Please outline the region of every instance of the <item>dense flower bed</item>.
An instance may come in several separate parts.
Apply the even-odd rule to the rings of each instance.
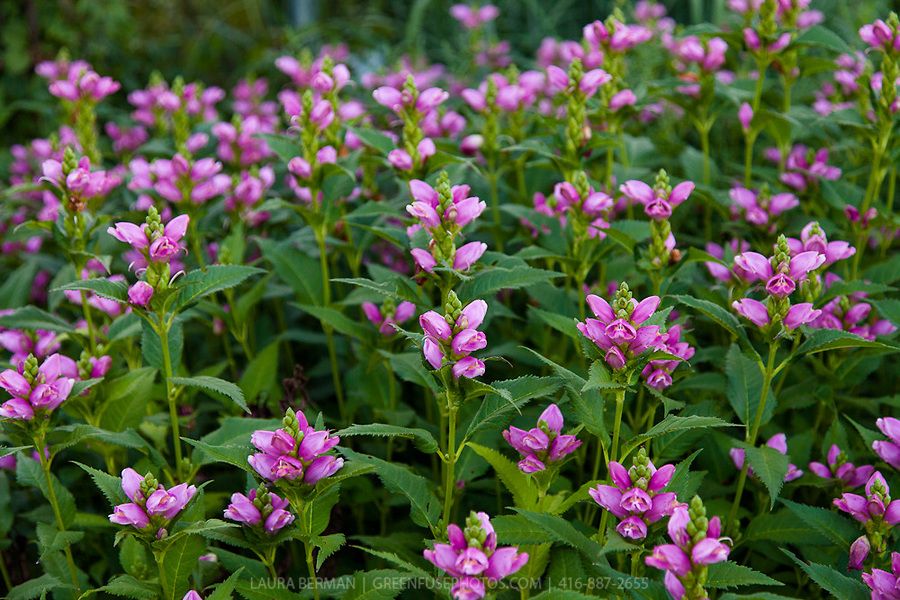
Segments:
[[[900,79],[900,24],[896,15],[859,26],[858,39],[840,39],[808,0],[730,0],[731,14],[719,25],[678,26],[658,3],[644,1],[584,26],[581,40],[545,39],[534,59],[516,65],[491,24],[504,17],[496,7],[457,5],[450,12],[471,41],[452,66],[405,60],[389,71],[368,71],[341,46],[276,60],[278,78],[243,78],[229,91],[198,82],[152,78],[144,89],[127,89],[65,53],[35,69],[57,101],[59,119],[45,138],[14,146],[3,189],[0,343],[6,368],[0,374],[0,566],[9,597],[256,598],[584,597],[685,598],[900,598],[899,501],[890,499],[900,465],[896,341],[899,317],[895,145]],[[129,112],[113,110],[110,96],[127,96]]]

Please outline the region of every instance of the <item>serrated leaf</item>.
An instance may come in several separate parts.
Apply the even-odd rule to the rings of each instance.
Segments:
[[[240,388],[235,384],[215,377],[207,376],[196,376],[194,377],[173,377],[169,379],[173,384],[183,386],[200,388],[208,392],[212,392],[227,398],[236,404],[245,412],[249,414],[251,412],[244,399],[243,393]]]
[[[705,587],[716,589],[723,589],[751,585],[783,586],[784,584],[764,574],[754,570],[749,567],[729,561],[709,565],[708,579]]]
[[[477,273],[470,279],[457,286],[458,297],[464,302],[473,299],[491,296],[500,290],[511,289],[518,289],[539,283],[547,282],[564,275],[563,273],[523,266],[515,268],[491,267]]]
[[[126,497],[121,486],[121,478],[98,470],[78,462],[72,462],[89,474],[98,488],[103,494],[109,502],[111,507],[121,504],[127,501]]]
[[[527,509],[536,509],[537,497],[536,487],[532,485],[529,477],[518,469],[517,465],[494,449],[488,448],[472,442],[468,442],[467,446],[492,466],[497,476],[511,494],[516,507]]]
[[[316,571],[320,570],[325,561],[341,548],[347,542],[343,533],[336,533],[316,538],[315,543],[319,550],[316,557]]]
[[[569,521],[557,516],[515,508],[516,512],[544,530],[552,539],[570,546],[578,550],[592,562],[605,552],[604,547],[577,530]]]
[[[438,449],[438,444],[431,433],[424,429],[403,427],[387,424],[374,424],[355,425],[339,430],[334,434],[342,437],[365,436],[388,437],[397,437],[412,440],[418,449],[426,453],[435,453]]]
[[[363,340],[372,336],[373,329],[364,325],[357,320],[351,319],[337,310],[330,307],[303,304],[298,307],[315,317],[325,325],[331,326],[334,330],[351,337]]]
[[[43,597],[48,592],[55,590],[64,589],[68,590],[73,588],[72,584],[67,584],[52,575],[46,573],[38,577],[29,580],[11,589],[6,597],[6,600],[32,600],[36,598]]]
[[[848,549],[853,540],[859,536],[859,528],[851,521],[833,512],[823,508],[800,504],[786,499],[781,499],[781,503],[785,505],[793,514],[809,526],[829,539],[841,549]]]
[[[280,343],[275,340],[257,353],[249,363],[241,376],[239,384],[247,403],[252,404],[256,401],[260,394],[272,389],[276,383]]]
[[[675,295],[671,297],[677,302],[695,309],[715,322],[744,343],[749,345],[746,334],[739,321],[733,314],[726,309],[709,301],[684,295]]]
[[[322,305],[323,296],[322,279],[318,260],[288,243],[277,243],[271,240],[259,239],[258,243],[266,260],[270,262],[279,278],[294,290],[298,300],[304,304]]]
[[[749,523],[744,534],[743,539],[747,541],[768,541],[780,543],[797,543],[801,539],[803,545],[826,545],[830,542],[823,536],[787,509],[781,511],[755,516]]]
[[[181,600],[190,587],[189,580],[191,574],[197,566],[199,558],[206,549],[206,542],[200,537],[196,535],[186,535],[177,539],[166,548],[162,561],[162,567],[167,585],[167,595],[162,596],[166,600]]]
[[[478,409],[471,419],[462,440],[468,440],[476,433],[489,427],[496,427],[498,423],[503,423],[507,417],[518,411],[529,402],[534,399],[549,396],[555,393],[563,383],[556,377],[537,377],[529,374],[516,379],[494,382],[493,387],[508,391],[510,398],[505,398],[497,394],[487,394]]]
[[[662,420],[645,433],[635,437],[627,443],[625,454],[647,441],[656,437],[673,432],[714,427],[729,427],[733,425],[717,417],[695,415],[685,416],[668,415]]]
[[[370,128],[348,127],[348,130],[352,131],[365,145],[376,150],[381,154],[385,156],[395,148],[395,144],[391,138],[380,132]]]
[[[867,600],[870,596],[870,591],[863,583],[841,573],[832,567],[817,563],[805,563],[787,549],[781,548],[782,552],[792,559],[809,577],[838,600]]]
[[[30,486],[38,488],[46,499],[50,498],[49,485],[52,485],[63,521],[63,525],[66,529],[71,525],[76,514],[76,503],[72,494],[57,478],[51,471],[50,476],[50,482],[48,482],[40,463],[30,457],[20,454],[16,464],[16,474],[18,482],[22,485]]]
[[[62,333],[70,333],[75,329],[64,320],[54,315],[34,306],[27,306],[16,310],[10,314],[0,316],[0,327],[15,329],[42,330],[52,331]]]
[[[896,349],[892,346],[879,342],[866,339],[845,331],[829,329],[817,329],[810,333],[794,354],[798,356],[823,352],[828,350],[854,348]]]
[[[408,500],[411,510],[411,517],[417,525],[430,528],[432,532],[436,532],[440,515],[440,503],[431,491],[429,481],[423,477],[415,474],[407,468],[396,463],[388,462],[372,456],[355,452],[347,448],[340,448],[340,452],[355,461],[373,466],[378,477],[389,491],[401,494]]]
[[[780,493],[789,464],[789,457],[767,446],[759,447],[745,447],[745,457],[753,471],[754,476],[758,478],[766,487],[770,496],[770,511]]]
[[[732,345],[727,352],[725,359],[725,369],[728,380],[727,395],[730,403],[740,421],[748,426],[754,422],[761,394],[764,377],[757,362],[743,354],[737,345]],[[770,386],[766,404],[760,423],[766,424],[773,414],[777,403]]]
[[[212,265],[203,270],[195,270],[179,280],[178,293],[173,309],[177,311],[196,301],[216,292],[234,287],[256,274],[263,273],[263,270],[253,267],[241,265]]]
[[[103,403],[99,413],[100,424],[102,428],[112,431],[121,431],[139,426],[146,416],[146,406],[152,392],[152,386],[157,370],[152,367],[144,367],[129,371],[124,375],[115,379],[104,381],[99,397],[103,399]]]
[[[131,598],[138,600],[156,600],[161,594],[159,586],[154,584],[139,580],[133,576],[125,574],[113,577],[106,585],[97,589],[113,596]]]
[[[127,303],[127,287],[124,283],[117,281],[113,281],[103,278],[97,278],[93,279],[80,280],[69,283],[53,289],[50,292],[65,291],[84,291],[91,292],[104,298],[118,301],[123,303]]]

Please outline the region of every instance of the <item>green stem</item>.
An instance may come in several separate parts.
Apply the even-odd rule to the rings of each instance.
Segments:
[[[744,176],[744,187],[749,189],[751,182],[752,168],[753,150],[755,143],[756,135],[751,133],[745,136]]]
[[[2,574],[3,579],[7,592],[12,589],[13,586],[11,577],[5,562],[5,557],[2,551],[0,551],[0,574]]]
[[[34,444],[37,451],[47,487],[47,496],[52,508],[58,529],[62,533],[66,531],[66,528],[60,508],[56,493],[51,471],[51,460],[45,454],[44,450],[45,446],[43,438],[34,440]],[[65,542],[64,548],[64,552],[69,572],[74,586],[76,590],[76,596],[80,594],[81,590],[78,577],[78,573],[69,542]]]
[[[498,186],[498,180],[495,159],[491,159],[488,171],[488,176],[490,191],[491,208],[495,231],[495,243],[499,252],[503,252],[503,238],[501,224],[501,216],[499,195]]]
[[[83,312],[88,331],[89,341],[89,346],[91,353],[95,352],[97,344],[96,339],[96,334],[92,316],[86,292],[83,289],[80,293]]]
[[[704,120],[699,129],[701,143],[701,147],[703,154],[703,173],[704,185],[709,186],[711,182],[711,161],[710,157],[709,126],[704,116]]]
[[[335,344],[333,329],[331,325],[323,322],[323,329],[325,333],[332,375],[333,384],[338,403],[339,413],[342,421],[346,422],[347,417],[345,407],[344,396]],[[325,241],[326,233],[324,226],[315,228],[315,236],[319,250],[320,266],[322,281],[323,305],[329,308],[331,301],[331,294],[328,255]]]
[[[173,597],[173,594],[169,594],[168,583],[165,577],[164,560],[164,552],[158,551],[153,552],[157,566],[159,582],[163,593],[163,597],[168,599]]]
[[[625,392],[625,388],[618,388],[616,391],[615,403],[616,402],[614,426],[612,443],[610,449],[610,462],[617,460],[618,456],[618,449],[621,425],[623,410],[624,406]]]
[[[456,432],[457,406],[451,395],[449,389],[447,389],[448,417],[448,429],[447,448],[445,470],[445,481],[443,515],[443,522],[445,526],[450,523],[455,487],[455,465],[457,457],[456,444]]]
[[[171,381],[173,371],[168,341],[170,323],[160,314],[157,332],[160,339],[163,362],[163,366],[167,401],[169,408],[173,445],[175,456],[175,472],[177,480],[181,480],[182,472],[182,452],[180,438],[180,427],[178,411],[175,399],[174,386]]]
[[[778,345],[774,342],[770,342],[768,358],[765,368],[760,398],[753,421],[752,427],[748,429],[745,435],[745,441],[750,448],[754,445],[758,434],[769,393],[771,382],[775,372],[775,361]],[[731,531],[735,521],[746,481],[749,467],[749,462],[746,458],[740,473],[734,498],[728,519],[728,526],[726,530]]]
[[[305,541],[304,545],[307,567],[312,584],[313,593],[315,600],[319,600],[320,596],[319,594],[318,583],[315,566],[313,560],[313,545]]]

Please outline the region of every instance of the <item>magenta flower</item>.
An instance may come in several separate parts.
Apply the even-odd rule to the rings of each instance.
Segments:
[[[451,290],[446,308],[450,310],[444,317],[435,311],[428,311],[420,316],[419,322],[425,334],[423,342],[423,355],[433,369],[438,370],[447,365],[451,365],[451,371],[455,379],[480,377],[485,371],[484,363],[470,354],[487,347],[487,340],[485,334],[478,330],[487,312],[487,303],[482,300],[475,300],[462,308],[455,294]]]
[[[872,592],[871,596],[872,600],[895,600],[899,597],[898,592],[900,588],[900,553],[896,552],[891,552],[891,572],[886,571],[881,569],[873,568],[870,573],[862,573],[862,581],[870,588]]]
[[[77,364],[71,359],[59,354],[53,354],[45,359],[39,367],[36,358],[31,354],[20,364],[18,370],[8,369],[0,373],[0,386],[12,397],[0,406],[0,417],[8,419],[30,421],[39,415],[48,415],[67,399],[71,394],[75,381],[79,376]]]
[[[780,176],[781,182],[799,192],[804,192],[809,188],[817,185],[820,180],[826,180],[831,181],[839,179],[841,175],[841,169],[827,164],[829,153],[827,147],[814,152],[803,145],[798,144],[791,149],[787,156],[783,156],[777,148],[769,148],[765,154],[770,161],[780,164],[784,161],[784,171]]]
[[[827,267],[840,260],[846,259],[856,254],[856,249],[847,242],[843,241],[835,241],[829,242],[824,232],[817,222],[813,221],[806,225],[801,232],[800,239],[792,238],[786,238],[792,258],[804,252],[814,251],[826,256],[822,266]]]
[[[435,543],[433,549],[423,551],[424,558],[456,580],[450,594],[457,600],[475,600],[485,597],[485,582],[494,583],[516,572],[528,562],[528,553],[519,553],[516,547],[497,547],[496,535],[487,514],[483,512],[471,512],[466,521],[466,528],[462,529],[454,524],[450,524],[447,529],[449,543]]]
[[[695,349],[686,342],[680,340],[681,332],[681,325],[673,325],[665,333],[661,333],[655,346],[656,350],[668,353],[681,359],[661,359],[649,361],[640,374],[649,387],[658,390],[664,389],[672,384],[672,373],[682,362],[690,360],[695,355]]]
[[[799,205],[799,200],[791,193],[781,193],[770,196],[767,191],[759,192],[736,186],[730,190],[729,195],[732,202],[732,218],[736,219],[742,216],[751,224],[771,232],[775,231],[775,221],[783,213]]]
[[[738,116],[741,127],[745,134],[750,131],[754,115],[753,109],[749,103],[744,102],[739,106]]]
[[[662,491],[668,484],[674,474],[675,468],[672,464],[657,469],[647,457],[645,449],[641,448],[634,458],[632,467],[627,470],[620,463],[613,461],[609,464],[610,479],[614,485],[598,485],[588,492],[596,503],[621,520],[616,530],[625,538],[639,540],[646,538],[648,526],[671,514],[678,505],[675,493]]]
[[[109,520],[116,524],[135,527],[159,538],[184,509],[197,492],[196,487],[183,483],[167,489],[159,483],[152,475],[140,476],[134,469],[126,468],[122,473],[122,488],[130,502],[115,506],[113,513],[109,515]]]
[[[142,308],[146,308],[149,304],[154,292],[153,287],[145,281],[138,281],[128,289],[128,295],[129,303]]]
[[[251,443],[261,452],[248,456],[248,462],[261,477],[268,481],[276,481],[283,480],[314,485],[320,480],[336,473],[344,464],[343,459],[326,454],[339,443],[340,438],[332,435],[326,430],[316,430],[310,426],[304,414],[288,408],[284,420],[284,427],[275,431],[258,430],[251,435]]]
[[[548,464],[558,463],[581,446],[581,441],[574,435],[565,435],[561,434],[564,423],[562,414],[556,404],[551,404],[543,411],[538,420],[536,427],[526,431],[512,426],[502,432],[504,438],[523,458],[518,464],[520,470],[526,473],[542,472]]]
[[[363,311],[371,323],[379,328],[379,332],[385,336],[392,336],[397,332],[393,325],[398,325],[410,319],[415,313],[416,307],[412,302],[404,301],[395,306],[389,299],[380,308],[371,302],[363,302],[362,307]]]
[[[705,43],[696,36],[689,36],[675,43],[673,50],[674,54],[682,63],[695,65],[704,72],[714,72],[720,69],[725,62],[725,54],[728,48],[727,44],[722,38],[716,37],[709,39]]]
[[[851,569],[861,570],[870,550],[880,557],[887,549],[887,541],[890,537],[894,526],[900,523],[900,500],[891,500],[889,487],[881,473],[876,471],[869,478],[865,486],[865,496],[845,492],[841,497],[834,500],[834,505],[840,510],[847,513],[859,522],[864,524],[865,533],[851,545],[849,565]]]
[[[287,510],[289,506],[288,501],[267,490],[263,485],[259,488],[250,490],[246,496],[235,492],[231,497],[231,502],[224,512],[225,518],[253,527],[262,526],[266,533],[273,534],[277,532],[294,521],[295,516]]]
[[[140,252],[152,262],[168,262],[174,257],[185,251],[182,241],[187,229],[189,221],[189,215],[181,215],[171,220],[164,226],[158,221],[158,216],[152,208],[148,216],[148,224],[138,225],[127,222],[119,222],[107,229],[108,233],[119,241],[129,244],[132,248]]]
[[[607,22],[595,21],[583,27],[583,36],[589,47],[614,53],[623,53],[651,39],[653,35],[653,31],[643,25],[629,25],[614,19],[608,19]]]
[[[809,462],[809,469],[820,478],[839,481],[842,486],[849,489],[859,487],[867,481],[874,471],[874,467],[870,465],[856,466],[847,460],[846,456],[836,444],[832,444],[827,455],[827,465],[817,462]]]
[[[435,109],[449,97],[448,92],[436,87],[428,88],[418,94],[415,99],[406,89],[402,90],[389,86],[383,86],[373,90],[372,95],[376,102],[398,114],[411,111],[423,115]]]
[[[730,552],[729,539],[721,537],[721,522],[717,516],[710,519],[706,519],[706,510],[699,496],[695,496],[688,505],[681,504],[675,507],[668,522],[668,535],[673,543],[656,546],[651,555],[645,558],[645,563],[649,566],[665,571],[664,584],[671,597],[675,600],[682,600],[686,591],[685,584],[690,585],[693,594],[700,598],[707,597],[703,587],[706,582],[708,565],[726,561]]]
[[[487,23],[496,19],[500,11],[495,5],[487,4],[480,7],[472,5],[460,4],[456,4],[450,7],[450,15],[467,29],[476,29]]]
[[[50,80],[49,91],[55,97],[71,102],[86,100],[92,103],[97,103],[120,89],[120,83],[107,76],[101,76],[93,70],[87,62],[81,60],[70,62],[60,60],[56,61],[45,61],[38,64],[36,68],[37,74]]]
[[[883,434],[888,437],[888,440],[877,440],[872,443],[872,448],[880,458],[896,470],[900,470],[900,420],[892,417],[884,417],[877,420],[876,425]]]
[[[861,40],[867,44],[873,49],[880,50],[888,54],[896,54],[900,49],[900,36],[895,28],[880,19],[872,23],[864,25],[858,31]]]
[[[863,291],[845,296],[839,296],[831,300],[822,307],[820,315],[808,325],[814,328],[844,330],[869,340],[875,340],[877,336],[889,335],[896,331],[896,326],[886,319],[878,319],[870,304],[863,301],[867,296]],[[824,278],[823,289],[828,289],[841,278],[832,273],[826,273]]]
[[[596,318],[589,318],[577,324],[578,331],[606,352],[605,361],[615,370],[623,369],[631,360],[658,344],[660,334],[658,325],[643,325],[654,314],[661,300],[656,296],[651,296],[638,303],[632,296],[627,284],[623,283],[617,292],[613,307],[605,300],[593,294],[587,295],[587,303]]]
[[[43,176],[41,180],[46,181],[59,189],[69,206],[79,211],[85,207],[85,203],[91,199],[105,197],[122,182],[121,177],[105,170],[92,171],[89,157],[83,156],[79,160],[75,168],[67,172],[62,162],[54,159],[48,159],[41,164]],[[72,152],[67,149],[67,153]]]
[[[0,346],[11,353],[9,363],[17,366],[21,363],[31,354],[41,360],[58,351],[61,345],[55,332],[39,329],[31,333],[24,330],[14,329],[5,329],[0,326]],[[11,314],[13,309],[0,310],[0,315]]]
[[[775,450],[781,454],[787,455],[787,448],[786,435],[783,433],[778,433],[769,438],[765,445]],[[729,453],[736,468],[739,470],[743,469],[745,458],[745,450],[742,448],[732,448]],[[784,477],[784,482],[789,482],[799,478],[803,475],[803,471],[799,469],[793,464],[789,464],[788,469]],[[748,475],[753,475],[752,467],[747,470]]]

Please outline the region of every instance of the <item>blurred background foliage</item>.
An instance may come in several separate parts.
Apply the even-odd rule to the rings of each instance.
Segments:
[[[282,82],[273,65],[274,58],[286,52],[296,54],[306,48],[315,52],[323,44],[347,43],[352,54],[349,64],[356,72],[380,69],[405,54],[450,62],[465,43],[465,33],[447,14],[454,0],[0,0],[0,145],[5,146],[47,133],[55,121],[55,102],[46,90],[46,82],[33,74],[38,61],[54,58],[63,47],[75,58],[87,59],[100,74],[113,76],[128,90],[144,87],[152,71],[158,71],[168,80],[178,76],[228,88],[244,75],[274,76],[274,82]],[[516,62],[527,67],[543,37],[577,39],[585,23],[607,16],[616,6],[630,13],[630,0],[494,0],[502,14],[494,25],[497,38],[510,41]],[[826,13],[826,24],[847,40],[856,37],[855,25],[885,15],[897,3],[890,0],[814,0],[812,5]],[[727,0],[662,0],[678,24],[722,23],[728,19]],[[121,93],[100,109],[110,111],[126,107],[125,94]]]

